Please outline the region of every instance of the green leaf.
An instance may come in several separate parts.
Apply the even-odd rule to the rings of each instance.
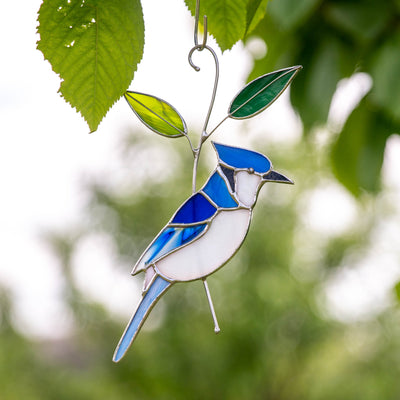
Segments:
[[[229,108],[228,113],[231,118],[238,119],[242,119],[249,118],[263,111],[279,97],[288,86],[298,72],[303,67],[299,66],[294,66],[266,74],[254,80],[245,86],[236,96],[233,100]]]
[[[362,6],[358,3],[346,2],[328,3],[324,10],[325,15],[329,22],[330,22],[344,32],[348,33],[356,39],[360,41],[369,41],[375,39],[387,26],[390,20],[391,16],[390,2],[380,2],[374,1],[372,2],[363,2]]]
[[[114,102],[122,96],[129,85],[139,62],[142,58],[144,42],[144,27],[142,10],[140,0],[115,0],[111,1],[91,0],[45,0],[40,8],[38,19],[39,23],[38,30],[40,37],[37,47],[51,64],[54,71],[60,75],[61,81],[60,91],[65,99],[69,103],[79,111],[87,122],[91,131],[96,130],[100,122]]]
[[[302,50],[301,61],[304,67],[304,71],[291,89],[291,97],[292,103],[301,116],[306,132],[313,126],[326,123],[333,94],[335,93],[338,81],[346,76],[350,76],[354,69],[352,54],[348,54],[345,48],[340,41],[333,37],[328,36],[319,38],[319,42],[315,45],[306,43]]]
[[[145,125],[158,134],[168,137],[181,137],[187,133],[186,123],[174,107],[173,107],[168,103],[154,96],[130,91],[125,92],[125,98],[134,112]]]
[[[287,30],[293,29],[301,25],[316,9],[321,1],[321,0],[278,0],[276,1],[272,1],[269,6],[268,9],[269,14],[275,19],[277,23],[282,29]]]
[[[249,0],[247,5],[246,22],[246,36],[253,31],[259,23],[264,17],[266,13],[268,0]]]
[[[267,49],[265,56],[261,59],[257,59],[253,60],[254,64],[253,69],[246,80],[248,82],[262,75],[267,71],[271,71],[276,70],[286,65],[290,65],[299,63],[299,58],[296,54],[291,54],[297,52],[299,45],[296,38],[292,34],[279,30],[275,23],[267,13],[262,21],[258,25],[253,33],[256,36],[260,37],[265,42]],[[298,83],[297,80],[303,78],[303,73],[296,79],[296,87]],[[304,66],[302,62],[300,64]]]
[[[400,30],[398,30],[397,34],[385,42],[383,46],[379,49],[375,56],[371,71],[371,73],[373,80],[373,88],[371,94],[373,101],[385,110],[386,114],[400,122],[400,81],[399,77],[400,69],[400,57],[399,53],[400,45]]]
[[[394,126],[387,121],[384,116],[371,106],[369,95],[367,95],[349,117],[336,143],[334,144],[331,156],[332,165],[334,173],[337,178],[353,195],[358,196],[364,191],[373,192],[377,192],[380,188],[380,174],[383,161],[386,140],[395,130]]]
[[[213,35],[222,51],[224,51],[232,48],[234,44],[245,37],[247,25],[246,14],[247,0],[202,0],[200,4],[200,9],[199,18],[200,24],[203,20],[203,15],[207,15],[208,19],[207,23],[208,27],[208,32]],[[196,0],[185,0],[186,4],[194,17],[195,11]]]

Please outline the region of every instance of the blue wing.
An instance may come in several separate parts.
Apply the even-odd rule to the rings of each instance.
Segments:
[[[147,265],[166,254],[178,248],[194,239],[203,232],[207,225],[207,223],[188,227],[172,227],[167,225],[148,249],[142,258],[143,262]]]
[[[190,197],[178,210],[175,214],[170,223],[173,224],[187,224],[200,223],[209,219],[217,213],[217,208],[213,205],[210,202],[204,195],[198,192]]]
[[[238,206],[236,202],[232,197],[227,187],[227,184],[217,171],[214,171],[205,185],[202,190],[192,195],[177,211],[172,218],[169,223],[159,234],[140,258],[133,269],[132,273],[133,275],[147,268],[147,266],[161,257],[174,250],[195,239],[204,232],[208,223],[217,212],[217,207],[228,208],[235,208]]]
[[[195,239],[204,232],[207,226],[207,220],[211,218],[217,212],[217,208],[201,193],[196,193],[189,198],[178,210],[174,215],[170,222],[159,234],[143,254],[138,261],[133,269],[132,274],[133,275],[147,268],[148,265],[170,252],[186,244]],[[179,224],[179,226],[170,226],[173,224]]]

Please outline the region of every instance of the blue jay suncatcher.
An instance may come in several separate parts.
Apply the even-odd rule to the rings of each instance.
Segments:
[[[293,183],[290,179],[272,169],[272,165],[269,159],[263,155],[253,151],[221,144],[213,143],[218,159],[218,164],[202,188],[185,201],[140,257],[133,269],[132,276],[144,270],[145,274],[142,298],[117,347],[113,359],[116,363],[121,359],[138,333],[147,316],[157,301],[173,283],[203,279],[224,265],[239,249],[247,234],[259,191],[266,182]]]
[[[273,169],[271,162],[265,155],[255,151],[221,143],[212,142],[217,158],[217,166],[203,186],[197,191],[196,186],[197,172],[202,146],[221,124],[228,118],[239,120],[254,117],[272,104],[288,86],[302,67],[295,66],[268,73],[252,81],[239,91],[230,104],[225,118],[213,129],[208,132],[208,124],[213,107],[218,84],[219,66],[217,55],[212,48],[207,45],[207,27],[205,22],[203,44],[198,44],[197,31],[199,4],[197,0],[195,34],[195,46],[189,51],[189,63],[197,71],[201,70],[192,61],[192,52],[206,50],[212,55],[215,65],[214,89],[197,147],[193,145],[185,120],[171,104],[155,96],[127,90],[125,97],[129,105],[140,121],[153,131],[167,138],[186,137],[193,157],[192,195],[181,205],[168,222],[144,251],[134,266],[132,276],[144,271],[142,296],[137,307],[120,340],[113,357],[114,362],[120,361],[138,334],[148,315],[159,299],[174,283],[202,280],[204,285],[214,323],[216,333],[220,332],[206,278],[226,264],[235,254],[245,240],[259,192],[264,184],[268,182],[292,184],[291,180]]]

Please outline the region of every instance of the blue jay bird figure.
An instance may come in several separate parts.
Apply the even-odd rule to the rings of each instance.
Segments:
[[[133,269],[132,275],[145,271],[142,298],[125,331],[114,353],[113,361],[117,362],[122,358],[137,335],[146,318],[158,300],[173,283],[203,279],[224,265],[237,251],[246,237],[252,216],[252,210],[255,205],[259,191],[265,182],[293,183],[290,179],[272,170],[272,165],[268,158],[257,152],[212,142],[218,157],[218,165],[202,188],[185,201],[140,257]]]

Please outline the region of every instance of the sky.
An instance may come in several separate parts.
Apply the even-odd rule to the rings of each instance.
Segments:
[[[118,143],[126,129],[140,126],[124,100],[118,101],[103,120],[97,132],[90,135],[88,127],[80,115],[65,102],[57,92],[61,82],[37,48],[36,20],[41,1],[31,0],[22,6],[17,2],[6,2],[0,17],[0,31],[2,46],[2,56],[0,80],[0,178],[1,196],[0,219],[0,283],[13,293],[15,324],[21,332],[36,338],[61,337],[72,329],[72,320],[61,300],[62,278],[59,262],[43,239],[47,232],[62,232],[85,219],[84,208],[87,198],[82,186],[86,178],[93,176],[123,184],[130,166],[122,166],[118,156]],[[143,0],[146,29],[145,55],[134,78],[134,90],[155,95],[166,100],[178,109],[190,126],[199,129],[207,109],[212,87],[214,73],[212,60],[205,53],[195,54],[194,60],[202,69],[197,74],[188,64],[187,55],[193,44],[193,20],[181,1]],[[106,301],[109,308],[118,315],[128,315],[138,295],[138,286],[129,275],[131,266],[126,266],[126,274],[115,268],[112,243],[104,236],[94,236],[81,243],[75,255],[77,281],[81,288],[94,298]],[[242,86],[251,66],[250,51],[263,51],[263,43],[255,42],[246,49],[240,43],[233,50],[222,55],[217,50],[220,60],[220,80],[216,103],[210,126],[215,126],[226,114],[227,105]],[[269,140],[294,143],[301,138],[301,123],[289,106],[287,93],[274,104],[272,115],[268,109],[252,127],[256,138],[263,126],[269,126]],[[309,224],[323,221],[328,214],[321,205],[328,204],[333,192],[342,197],[344,225],[357,216],[353,202],[342,188],[330,186],[312,195],[311,204],[315,204],[309,214]],[[347,311],[338,300],[352,291],[351,281],[357,288],[358,276],[353,270],[353,275],[345,279],[334,278],[326,290],[339,319]],[[396,197],[400,190],[399,177],[392,171],[400,168],[400,142],[394,138],[388,154],[385,176],[386,182],[394,188]],[[233,121],[227,121],[219,139],[226,140],[246,145],[246,140],[240,136],[240,125]],[[384,294],[399,274],[397,266],[390,260]],[[358,300],[346,299],[346,304],[354,303],[356,308],[365,303],[358,301],[367,297],[363,285]],[[369,83],[362,77],[347,85],[361,85],[361,92]],[[397,227],[386,226],[379,237],[384,239],[387,231],[398,234]],[[335,106],[337,116],[345,113],[344,107],[337,107],[338,101]]]

